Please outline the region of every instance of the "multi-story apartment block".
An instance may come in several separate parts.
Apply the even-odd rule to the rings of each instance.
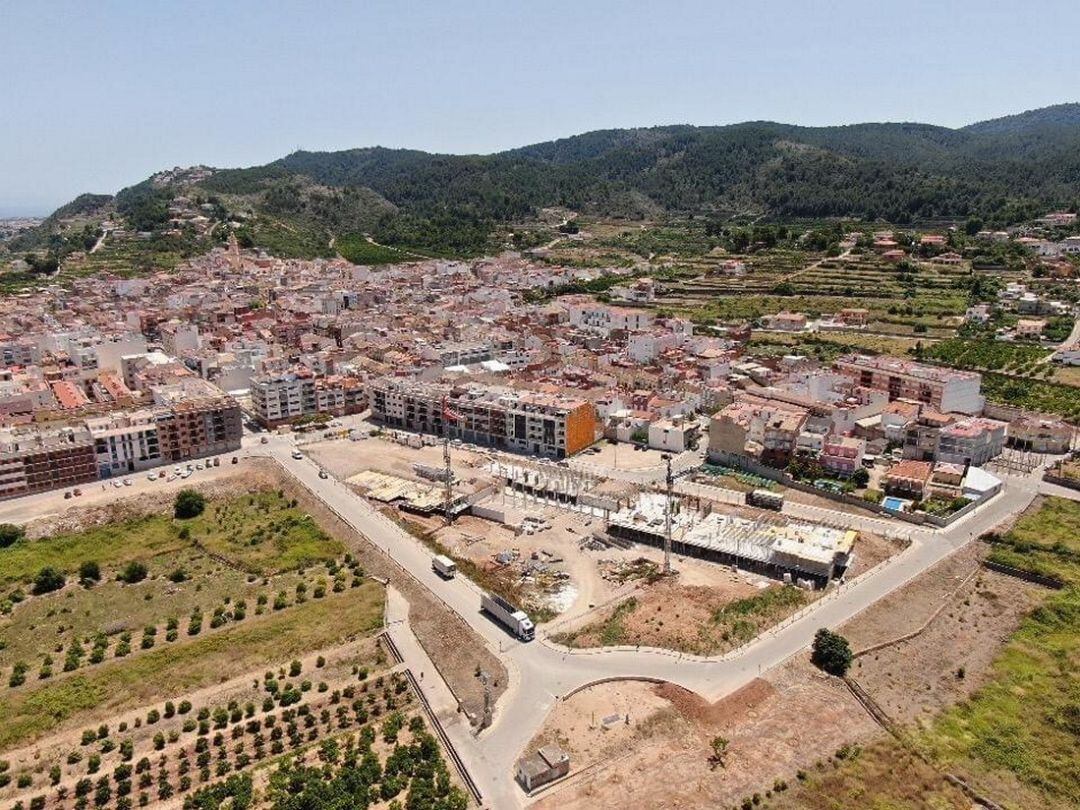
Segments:
[[[66,428],[20,432],[6,431],[0,434],[0,498],[11,498],[96,481],[98,476],[94,441],[89,431],[84,428]]]
[[[389,426],[454,438],[507,450],[562,459],[585,448],[595,440],[597,423],[595,407],[590,402],[560,396],[481,385],[455,386],[425,383],[413,380],[383,378],[371,382],[368,390],[373,419]],[[445,418],[443,403],[451,413],[451,418]]]
[[[252,380],[251,394],[253,410],[260,423],[269,428],[295,421],[303,417],[324,414],[335,416],[360,413],[367,408],[366,390],[362,381],[353,377],[336,376],[321,378],[304,366],[286,372],[260,375]]]
[[[617,330],[632,332],[648,329],[652,326],[654,318],[652,311],[644,309],[611,306],[589,299],[572,301],[568,307],[570,324],[576,327],[594,330],[605,333]]]
[[[239,404],[231,397],[220,396],[179,400],[157,415],[157,423],[161,457],[163,462],[174,462],[232,451],[240,448],[242,433],[242,419]]]
[[[979,417],[956,420],[934,412],[925,412],[906,429],[903,452],[904,458],[980,466],[1000,454],[1005,443],[1008,425],[1004,422]]]
[[[158,415],[152,410],[147,409],[130,413],[87,419],[86,424],[94,440],[98,474],[102,478],[125,474],[162,464],[158,427]]]
[[[890,400],[907,399],[929,405],[939,411],[976,415],[982,412],[985,401],[981,394],[981,374],[937,367],[886,356],[849,355],[838,359],[835,363],[836,370],[851,379],[854,384],[887,392]]]

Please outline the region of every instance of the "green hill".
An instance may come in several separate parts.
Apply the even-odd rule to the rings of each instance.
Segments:
[[[493,228],[533,217],[540,208],[559,206],[597,215],[632,218],[694,214],[722,220],[737,216],[770,219],[849,217],[903,224],[978,216],[990,225],[1008,225],[1050,209],[1080,204],[1080,104],[1064,104],[953,129],[916,123],[878,123],[812,128],[760,121],[720,127],[671,126],[597,131],[489,155],[450,155],[377,147],[330,152],[296,152],[262,167],[165,173],[118,193],[112,203],[133,231],[164,229],[172,201],[181,196],[195,200],[248,243],[291,255],[332,255],[331,240],[370,236],[379,243],[433,255],[474,254],[488,249]],[[42,231],[55,230],[57,220],[110,202],[86,194],[56,213]],[[227,228],[211,228],[211,234],[222,239]],[[44,244],[40,234],[28,241]]]

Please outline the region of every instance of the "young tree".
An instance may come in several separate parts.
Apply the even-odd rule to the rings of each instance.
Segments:
[[[825,628],[817,630],[813,644],[811,661],[817,666],[826,672],[837,676],[843,676],[848,670],[853,659],[849,643],[844,637]]]
[[[710,744],[712,751],[709,760],[710,766],[715,769],[717,766],[722,767],[726,767],[726,757],[729,745],[729,741],[722,736],[718,735],[712,739]]]

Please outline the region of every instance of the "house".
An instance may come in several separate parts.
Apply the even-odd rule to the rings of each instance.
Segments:
[[[1036,417],[1022,416],[1010,422],[1008,429],[1008,442],[1009,446],[1038,453],[1062,454],[1070,451],[1075,429],[1061,420]]]
[[[982,324],[987,322],[991,316],[991,308],[989,304],[985,303],[979,303],[967,309],[965,315],[965,322]]]
[[[934,466],[929,461],[905,460],[893,466],[883,477],[883,488],[887,494],[896,496],[922,500]]]
[[[1018,338],[1039,338],[1043,333],[1047,325],[1047,321],[1043,319],[1019,319],[1016,324],[1014,331],[1014,335]]]
[[[676,418],[659,420],[650,424],[648,428],[649,444],[651,448],[674,453],[680,453],[688,449],[696,447],[700,433],[700,428],[696,420],[677,417]]]
[[[551,744],[542,747],[533,755],[526,757],[519,761],[517,771],[517,778],[519,782],[526,791],[530,792],[543,785],[565,776],[569,773],[570,765],[569,755],[556,745]]]
[[[932,263],[936,264],[953,266],[960,265],[963,260],[960,254],[953,252],[947,252],[931,259]]]
[[[864,308],[843,308],[836,316],[836,320],[849,326],[856,327],[862,327],[866,326],[869,320],[869,310]]]
[[[805,315],[801,313],[794,313],[785,311],[774,315],[769,315],[762,318],[762,321],[766,329],[789,332],[798,332],[805,331],[807,324],[807,319]]]
[[[845,436],[831,436],[825,440],[823,449],[819,459],[822,465],[832,473],[842,476],[849,476],[861,467],[862,458],[865,453],[866,444],[863,439]]]

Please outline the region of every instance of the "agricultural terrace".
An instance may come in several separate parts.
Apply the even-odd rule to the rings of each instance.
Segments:
[[[932,344],[921,350],[921,359],[938,361],[954,367],[981,370],[1000,371],[1023,376],[1051,376],[1054,369],[1046,361],[1051,351],[1037,346],[989,339],[971,340],[956,338]]]
[[[468,803],[426,729],[416,697],[403,673],[387,671],[389,657],[376,636],[383,623],[384,588],[280,490],[261,489],[240,495],[192,499],[191,518],[153,512],[36,538],[22,537],[0,551],[0,575],[6,598],[0,632],[0,797],[4,806],[52,808],[114,807],[119,810],[182,798],[189,806],[250,806],[254,800],[273,807],[296,807],[291,784],[314,791],[365,783],[355,807],[413,797],[425,807],[458,810]],[[289,755],[283,778],[270,766]],[[322,768],[349,775],[341,784]]]

